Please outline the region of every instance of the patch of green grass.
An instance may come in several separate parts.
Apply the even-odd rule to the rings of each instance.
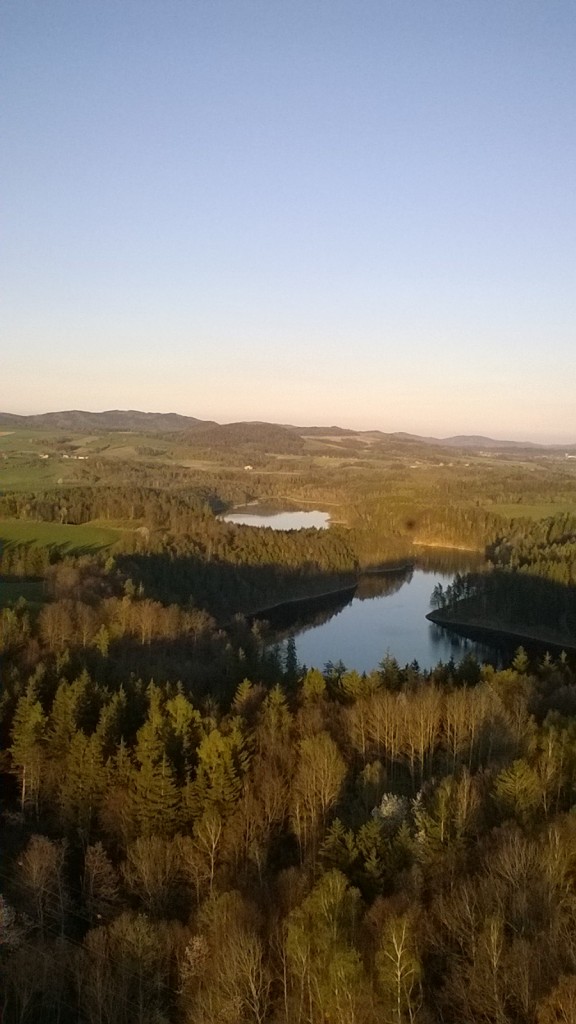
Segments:
[[[65,464],[57,460],[43,461],[39,459],[31,463],[21,463],[8,461],[0,463],[0,491],[4,492],[13,490],[24,491],[35,491],[52,489],[60,482],[69,485],[76,481],[70,478],[72,474]]]
[[[90,528],[96,528],[110,531],[133,532],[139,528],[148,525],[144,519],[119,519],[95,518],[84,525]]]
[[[505,518],[528,518],[536,520],[560,515],[566,512],[576,514],[576,503],[564,502],[542,502],[544,503],[527,504],[522,503],[500,504],[498,503],[485,506],[488,511]]]
[[[0,545],[9,544],[31,544],[49,547],[58,547],[65,553],[77,553],[110,547],[119,540],[121,534],[116,530],[87,524],[78,526],[65,524],[40,522],[26,520],[0,519]]]
[[[31,607],[38,607],[44,602],[44,590],[43,581],[26,577],[11,576],[0,578],[0,606],[5,606],[14,603],[20,598],[24,598]]]
[[[7,427],[0,429],[0,450],[7,451],[19,451],[23,449],[33,451],[42,438],[38,431],[18,429],[12,429]]]

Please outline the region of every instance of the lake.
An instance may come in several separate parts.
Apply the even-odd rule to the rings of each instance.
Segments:
[[[389,582],[379,576],[383,583],[382,592],[374,593],[374,577],[362,578],[356,592],[343,606],[320,622],[295,623],[293,632],[299,664],[321,668],[329,661],[342,661],[347,668],[368,672],[374,669],[387,654],[396,659],[401,667],[416,660],[421,670],[431,669],[441,661],[446,662],[453,658],[456,663],[468,653],[475,654],[479,660],[497,664],[501,662],[503,649],[465,638],[429,622],[425,617],[431,609],[430,598],[435,585],[440,582],[444,587],[452,581],[453,574],[416,568],[400,574],[390,574]],[[365,593],[366,584],[370,592]]]
[[[233,511],[217,517],[226,522],[257,527],[269,527],[276,530],[286,531],[306,528],[327,529],[330,522],[330,514],[319,510],[301,511],[277,511],[261,505],[250,505],[237,508]]]
[[[429,622],[425,617],[431,609],[430,597],[437,582],[445,588],[453,579],[456,572],[464,573],[479,568],[483,560],[479,553],[450,549],[415,549],[415,567],[363,576],[356,590],[278,607],[264,617],[279,637],[294,636],[299,665],[322,668],[329,661],[336,663],[340,661],[348,668],[369,672],[388,654],[402,666],[416,660],[422,670],[432,669],[440,661],[459,661],[468,653],[497,665],[509,657],[512,648],[505,644],[496,646],[469,639]],[[248,505],[222,516],[224,521],[283,530],[311,527],[324,528],[329,527],[330,513],[318,511],[276,511],[260,505]]]

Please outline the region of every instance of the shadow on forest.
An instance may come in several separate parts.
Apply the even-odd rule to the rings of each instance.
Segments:
[[[432,621],[442,628],[444,619],[450,631],[475,639],[489,640],[504,633],[522,640],[523,646],[542,650],[543,646],[553,649],[576,649],[576,586],[524,571],[509,571],[497,569],[486,573],[472,573],[456,578],[446,593],[449,599],[432,614]]]
[[[265,623],[256,626],[239,616],[226,630],[214,629],[209,626],[196,635],[184,634],[168,637],[154,637],[145,642],[132,634],[112,639],[106,651],[101,652],[92,646],[74,649],[75,669],[79,672],[86,668],[91,677],[105,685],[116,687],[121,685],[130,690],[135,680],[154,680],[181,686],[196,702],[210,697],[217,701],[230,702],[241,679],[249,678],[264,684],[274,685],[283,676],[284,660],[277,647],[271,646]]]
[[[79,557],[85,555],[94,556],[113,547],[113,542],[98,544],[80,544],[73,542],[63,542],[39,543],[33,540],[24,541],[0,536],[0,553],[12,551],[22,552],[24,557],[33,551],[37,552],[46,551],[48,555],[48,560],[50,564],[60,561],[69,556]]]
[[[418,552],[415,560],[399,565],[397,558],[354,570],[338,567],[322,569],[308,561],[294,566],[270,561],[259,563],[234,562],[221,558],[207,559],[202,555],[165,552],[138,552],[115,556],[118,568],[138,586],[142,585],[146,596],[166,604],[192,605],[205,609],[221,623],[225,623],[236,615],[245,615],[250,621],[265,620],[273,628],[282,631],[297,629],[301,625],[320,625],[336,615],[354,598],[363,601],[395,593],[406,583],[410,582],[415,567],[452,574],[473,564],[483,565],[483,554],[435,549],[434,552]]]
[[[321,616],[334,615],[355,596],[366,599],[395,591],[412,577],[412,565],[398,568],[397,562],[373,567],[369,574],[338,568],[322,570],[308,562],[293,567],[276,563],[249,564],[232,562],[221,559],[207,560],[195,555],[178,555],[151,552],[120,555],[115,559],[118,567],[138,587],[141,583],[146,596],[166,604],[192,605],[203,608],[222,623],[239,614],[248,618],[278,622],[280,628],[303,619],[307,622],[316,609]]]

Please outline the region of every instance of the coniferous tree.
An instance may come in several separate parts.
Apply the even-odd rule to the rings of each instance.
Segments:
[[[174,776],[174,772],[165,754],[158,763],[147,759],[132,775],[130,790],[131,798],[131,811],[136,835],[169,837],[174,835],[178,828],[181,814],[181,803],[180,794]]]
[[[30,684],[25,695],[18,700],[12,727],[10,752],[12,767],[19,780],[20,786],[20,804],[22,811],[31,806],[38,816],[42,773],[44,758],[46,728],[47,720],[37,696],[37,690],[34,684]]]

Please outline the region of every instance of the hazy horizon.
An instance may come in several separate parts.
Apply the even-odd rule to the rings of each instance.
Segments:
[[[0,10],[0,57],[3,69],[0,160],[4,197],[0,282],[5,358],[0,404],[20,414],[88,408],[176,409],[202,419],[325,424],[444,437],[462,434],[562,444],[576,441],[576,195],[573,182],[576,163],[576,7],[568,0],[412,0],[242,0],[184,3],[179,0],[50,0],[6,0]]]
[[[170,415],[187,416],[201,420],[211,420],[220,425],[228,425],[242,422],[263,423],[297,428],[341,428],[363,432],[372,432],[410,434],[424,438],[431,437],[440,441],[449,440],[454,437],[485,437],[491,440],[502,441],[524,442],[528,444],[557,445],[576,445],[576,435],[548,439],[503,433],[489,434],[485,430],[471,431],[456,430],[450,434],[440,435],[416,431],[408,427],[395,427],[387,429],[374,425],[360,426],[356,423],[335,421],[301,422],[291,419],[284,420],[264,419],[257,417],[247,417],[241,420],[225,417],[203,417],[194,412],[184,412],[176,408],[156,409],[138,409],[132,405],[115,408],[88,409],[78,407],[66,408],[43,409],[37,412],[19,412],[6,408],[0,409],[0,414],[34,416],[52,413],[69,413],[73,412],[95,414],[123,412],[124,413],[144,413],[150,415]]]

